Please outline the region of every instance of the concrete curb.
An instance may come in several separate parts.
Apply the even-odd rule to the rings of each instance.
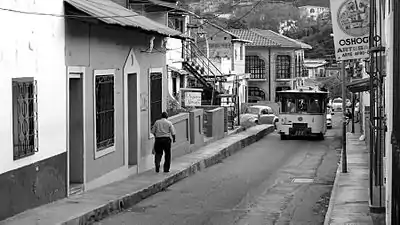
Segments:
[[[327,212],[325,216],[324,225],[330,225],[331,215],[332,213],[335,200],[335,198],[339,183],[338,181],[341,173],[342,157],[341,155],[340,158],[335,178],[334,183],[331,194],[328,208]],[[346,143],[348,143],[348,142],[347,133],[346,134]]]
[[[342,158],[341,160],[340,158],[338,167],[337,169],[335,178],[334,183],[331,194],[328,208],[327,212],[325,216],[324,225],[330,225],[331,215],[332,213],[335,200],[335,198],[339,183],[338,180],[340,176],[341,172],[341,166]]]
[[[150,186],[126,195],[121,198],[113,200],[76,218],[72,218],[68,221],[61,223],[67,225],[76,225],[91,224],[113,214],[128,208],[153,195],[165,189],[169,186],[204,169],[212,166],[218,163],[222,160],[232,155],[242,149],[256,142],[274,131],[273,125],[259,131],[233,143],[216,153],[206,158],[201,159],[190,166],[165,178],[165,179]]]

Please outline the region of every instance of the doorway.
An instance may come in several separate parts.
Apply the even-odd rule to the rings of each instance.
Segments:
[[[70,186],[69,195],[75,194],[79,193],[83,191],[84,175],[84,132],[83,93],[83,88],[82,73],[77,73],[75,74],[70,74],[69,83],[69,169],[69,180]]]
[[[129,166],[133,166],[137,165],[138,161],[138,130],[139,132],[138,125],[138,94],[137,73],[132,73],[127,75],[128,79],[128,86],[127,90],[128,98],[128,162]]]

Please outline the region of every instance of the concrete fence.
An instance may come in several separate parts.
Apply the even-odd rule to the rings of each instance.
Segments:
[[[204,145],[204,134],[203,130],[204,120],[204,110],[202,109],[195,109],[190,112],[190,143],[194,148],[198,148]]]
[[[176,115],[170,117],[169,119],[173,124],[176,130],[176,142],[172,144],[172,159],[189,153],[203,146],[204,144],[204,138],[203,125],[204,116],[203,109],[196,109],[189,112],[180,113]]]
[[[206,113],[207,122],[205,125],[205,131],[206,129],[205,135],[208,137],[213,137],[215,141],[216,140],[221,139],[223,138],[225,134],[224,127],[225,122],[224,119],[224,113],[225,111],[223,107],[221,107],[211,110],[207,110]]]
[[[205,110],[204,111],[204,131],[205,135],[207,132],[206,128],[207,120],[207,115],[206,117],[207,111],[216,109],[217,108],[221,108],[221,106],[217,105],[204,105],[196,107],[196,108]],[[228,132],[228,108],[226,107],[222,107],[224,111],[224,117],[222,118],[224,122],[223,126],[224,130],[224,132]],[[207,134],[206,136],[208,137]]]
[[[190,152],[190,118],[189,113],[180,113],[178,114],[170,117],[169,119],[173,124],[175,128],[176,132],[176,142],[172,144],[172,158],[175,158],[181,156]]]

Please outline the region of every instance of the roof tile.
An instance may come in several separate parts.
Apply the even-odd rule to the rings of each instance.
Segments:
[[[234,29],[230,31],[236,34],[241,37],[240,38],[249,40],[253,42],[254,43],[249,44],[249,46],[255,46],[259,47],[263,46],[268,47],[276,47],[299,48],[308,49],[313,48],[309,45],[301,42],[290,38],[272,31],[271,30],[251,29],[245,30],[247,29]]]
[[[186,37],[179,32],[166,26],[130,10],[120,5],[109,0],[63,0],[77,9],[90,15],[108,24],[117,25],[128,27],[138,28],[143,30],[157,33],[166,36],[180,38],[182,39]]]

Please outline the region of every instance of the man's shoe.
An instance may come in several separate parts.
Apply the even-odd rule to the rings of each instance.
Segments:
[[[165,170],[164,173],[169,173],[170,171],[169,170]]]
[[[159,173],[159,169],[155,169],[155,172],[158,173]]]

